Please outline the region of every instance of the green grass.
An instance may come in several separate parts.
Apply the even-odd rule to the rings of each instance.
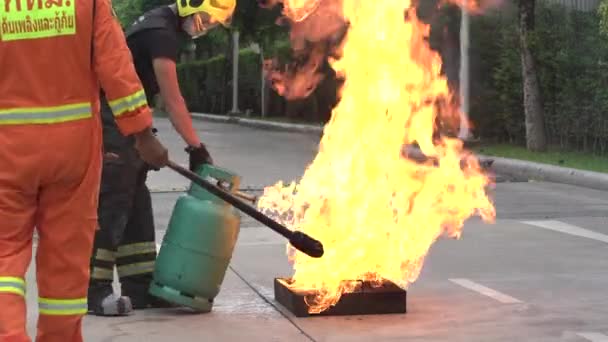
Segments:
[[[532,152],[523,147],[501,144],[496,145],[478,146],[471,148],[476,152],[484,155],[501,157],[524,160],[572,168],[584,170],[608,173],[608,157],[597,156],[589,153],[561,151],[555,149],[551,149],[547,152]]]

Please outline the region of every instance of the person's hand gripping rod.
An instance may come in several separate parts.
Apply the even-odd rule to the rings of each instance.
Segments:
[[[187,169],[169,160],[167,166],[213,194],[237,208],[271,229],[288,239],[291,245],[302,252],[312,257],[318,258],[324,255],[324,251],[322,243],[316,240],[302,232],[296,231],[292,231],[257,210],[230,193],[206,180]]]

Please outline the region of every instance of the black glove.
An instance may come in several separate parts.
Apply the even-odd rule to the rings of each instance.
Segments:
[[[212,159],[205,145],[202,142],[199,147],[194,147],[188,146],[185,150],[189,155],[189,169],[194,172],[203,164],[213,164]]]

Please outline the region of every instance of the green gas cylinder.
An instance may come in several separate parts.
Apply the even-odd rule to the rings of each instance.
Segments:
[[[229,204],[196,184],[192,183],[188,191],[179,197],[173,209],[169,224],[157,257],[153,279],[149,289],[150,294],[173,303],[189,307],[200,312],[211,312],[213,300],[219,292],[234,249],[240,228],[240,213]],[[236,192],[241,178],[225,169],[205,164],[196,173],[203,178],[214,182],[221,181],[229,184],[229,191]]]

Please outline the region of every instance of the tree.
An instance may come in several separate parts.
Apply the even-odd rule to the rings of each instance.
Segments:
[[[175,2],[173,0],[115,0],[112,2],[120,22],[123,28],[130,26],[137,18],[147,11],[151,9],[163,5],[167,5]]]
[[[131,24],[138,16],[142,14],[141,9],[141,0],[113,0],[113,6],[120,22],[123,28],[124,28]]]
[[[599,27],[599,31],[601,35],[605,38],[608,37],[608,0],[601,0],[599,6],[598,5]]]
[[[525,124],[526,130],[526,143],[528,150],[535,151],[546,151],[547,147],[547,141],[545,127],[544,111],[540,91],[536,63],[531,47],[531,39],[534,34],[535,22],[534,18],[535,10],[535,0],[518,0],[519,28],[519,33],[520,51],[522,70],[524,103]]]

